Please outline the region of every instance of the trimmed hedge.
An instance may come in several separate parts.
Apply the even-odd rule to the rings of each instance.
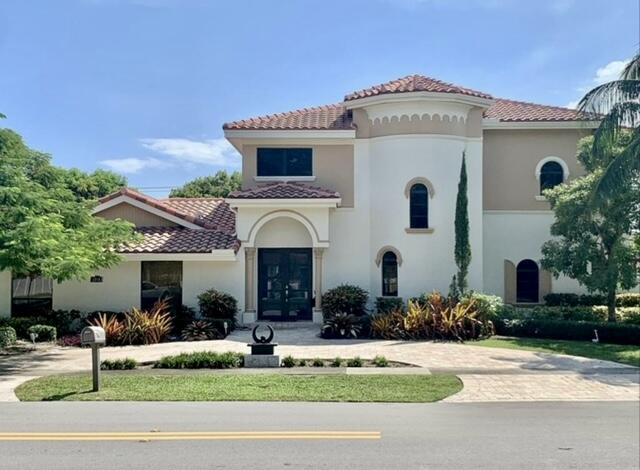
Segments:
[[[29,337],[32,333],[38,335],[35,339],[36,342],[52,342],[56,341],[57,337],[56,328],[52,326],[46,325],[37,324],[28,328],[27,333]]]
[[[17,337],[15,329],[9,326],[0,327],[0,348],[5,348],[16,343]]]
[[[606,296],[602,294],[585,294],[563,293],[551,293],[544,296],[544,301],[547,306],[567,306],[571,307],[582,306],[607,306]],[[640,293],[625,293],[616,295],[616,305],[619,307],[640,307]]]
[[[100,369],[103,370],[132,370],[137,368],[137,360],[130,358],[126,358],[122,359],[110,360],[105,360],[101,362]]]
[[[402,297],[376,297],[375,308],[376,312],[384,314],[389,313],[393,311],[400,311],[404,310],[404,305]]]
[[[538,306],[534,307],[521,307],[506,311],[500,318],[519,319],[554,320],[559,321],[579,321],[606,322],[608,314],[606,306],[580,306],[576,307],[562,306]],[[640,324],[640,308],[634,307],[627,307],[623,308],[616,308],[618,320],[623,323],[634,324]]]
[[[208,351],[202,351],[204,352],[184,353],[177,355],[163,357],[153,365],[155,368],[176,369],[200,369],[204,368],[219,369],[237,368],[244,366],[244,355],[240,353],[230,352],[220,353]]]
[[[581,321],[567,321],[528,319],[517,319],[495,322],[496,331],[499,335],[551,339],[583,341],[589,341],[595,338],[594,330],[598,331],[599,341],[603,343],[640,345],[640,326],[627,324],[608,323]]]

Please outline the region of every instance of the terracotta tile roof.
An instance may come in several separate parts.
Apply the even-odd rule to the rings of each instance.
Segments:
[[[317,187],[307,185],[297,182],[277,182],[262,186],[233,192],[227,197],[230,199],[318,199],[341,198],[338,192]]]
[[[144,238],[141,242],[121,247],[118,251],[122,253],[209,253],[213,250],[232,249],[237,252],[241,244],[234,235],[212,230],[190,229],[182,227],[145,227],[136,229]]]
[[[482,98],[492,99],[491,95],[442,81],[417,74],[413,74],[405,77],[394,80],[368,88],[351,93],[345,96],[344,100],[347,101],[385,94],[413,92],[455,93]]]
[[[186,221],[207,229],[228,231],[230,233],[235,233],[235,214],[221,198],[199,198],[191,200],[187,200],[182,198],[170,199],[157,199],[134,190],[130,188],[123,188],[119,191],[115,192],[100,199],[99,202],[101,204],[121,196],[126,196],[141,202]]]
[[[251,130],[261,130],[265,129],[274,130],[347,130],[351,129],[351,113],[341,104],[332,104],[323,106],[301,109],[283,113],[268,115],[223,124],[223,129],[228,130],[236,130],[240,129]]]
[[[213,229],[231,234],[235,233],[235,213],[224,200],[223,198],[167,198],[159,201],[164,205],[179,211],[193,217],[197,224]]]
[[[547,121],[551,122],[556,121],[577,121],[586,119],[575,110],[567,108],[503,99],[496,99],[494,103],[485,111],[484,117],[497,119],[504,122],[532,122]]]

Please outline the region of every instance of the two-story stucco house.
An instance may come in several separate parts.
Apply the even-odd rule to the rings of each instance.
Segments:
[[[9,273],[0,273],[0,314],[47,297],[55,309],[122,310],[149,303],[166,294],[194,307],[199,293],[213,286],[233,294],[239,301],[242,320],[320,320],[321,292],[345,282],[365,287],[373,296],[399,296],[406,299],[426,291],[446,291],[456,270],[453,256],[455,203],[462,156],[466,155],[472,261],[469,272],[470,288],[503,296],[507,302],[539,302],[547,292],[580,292],[577,282],[563,278],[556,280],[539,268],[542,243],[548,239],[553,216],[540,191],[582,173],[575,156],[577,141],[593,129],[596,123],[581,121],[574,110],[495,98],[491,95],[417,75],[413,75],[349,94],[340,103],[225,123],[225,136],[242,155],[242,189],[223,199],[155,199],[128,189],[102,199],[95,212],[98,217],[130,219],[145,237],[142,243],[123,250],[124,262],[114,269],[99,272],[89,281],[54,284],[40,281],[40,297],[21,279],[12,280]]]

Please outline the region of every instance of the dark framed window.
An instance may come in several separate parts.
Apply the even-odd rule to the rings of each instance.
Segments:
[[[537,263],[532,260],[529,259],[521,261],[517,266],[516,277],[516,301],[519,303],[537,303],[539,300],[539,269]]]
[[[389,251],[383,255],[382,262],[382,296],[398,296],[398,265],[396,253]]]
[[[558,162],[554,161],[549,161],[544,164],[541,169],[540,174],[540,193],[547,189],[550,189],[564,182],[564,171],[562,167]]]
[[[43,314],[52,310],[53,280],[33,275],[32,277],[16,277],[12,278],[11,316],[30,316]]]
[[[428,228],[428,188],[423,184],[419,183],[413,185],[410,190],[410,228]]]
[[[257,176],[312,176],[312,148],[257,148]]]
[[[168,300],[172,309],[178,309],[182,303],[182,261],[143,261],[141,264],[141,309],[146,310],[152,308],[155,303],[160,300]]]

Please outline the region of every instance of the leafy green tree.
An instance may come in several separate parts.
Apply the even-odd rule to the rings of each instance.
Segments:
[[[59,171],[64,184],[70,189],[79,200],[95,200],[117,191],[121,188],[127,186],[127,181],[125,177],[110,171],[101,169],[96,170],[92,173],[86,173],[76,168],[68,169],[61,169],[60,167]]]
[[[594,135],[592,146],[592,153],[596,157],[609,162],[602,172],[598,183],[594,189],[595,203],[614,195],[620,185],[627,185],[632,183],[631,177],[635,172],[640,171],[640,52],[626,66],[619,79],[601,85],[588,92],[582,99],[578,105],[578,110],[587,114],[603,116],[600,124]],[[607,153],[611,147],[619,144],[619,137],[621,133],[629,131],[631,128],[631,136],[628,140],[625,148],[620,151],[615,159],[607,159]]]
[[[592,202],[592,195],[605,171],[613,161],[625,153],[630,141],[635,137],[629,132],[619,135],[615,145],[611,146],[603,153],[593,151],[594,136],[584,138],[579,142],[578,159],[587,171],[587,175],[544,192],[549,201],[556,217],[550,232],[555,237],[542,246],[542,266],[556,277],[562,274],[577,280],[591,291],[606,293],[609,321],[616,322],[615,307],[615,296],[618,289],[630,289],[636,283],[638,248],[634,243],[633,234],[638,232],[640,190],[638,184],[621,185],[607,198],[595,206]]]
[[[458,272],[452,283],[452,287],[459,295],[463,295],[466,291],[468,270],[471,260],[471,248],[469,238],[469,226],[468,207],[466,158],[463,152],[456,203],[455,220],[455,247],[454,249],[455,261],[458,268]]]
[[[230,174],[223,170],[219,170],[215,175],[211,176],[199,177],[192,181],[187,183],[181,187],[174,189],[170,192],[169,197],[183,197],[187,198],[206,197],[226,197],[230,192],[241,189],[241,174],[237,171]]]
[[[115,250],[120,245],[137,239],[132,225],[127,222],[106,220],[91,216],[91,202],[79,200],[66,184],[59,169],[51,165],[49,157],[26,146],[19,135],[9,129],[0,129],[0,270],[11,270],[16,276],[28,276],[41,275],[58,281],[87,278],[97,269],[112,267],[122,260]]]

